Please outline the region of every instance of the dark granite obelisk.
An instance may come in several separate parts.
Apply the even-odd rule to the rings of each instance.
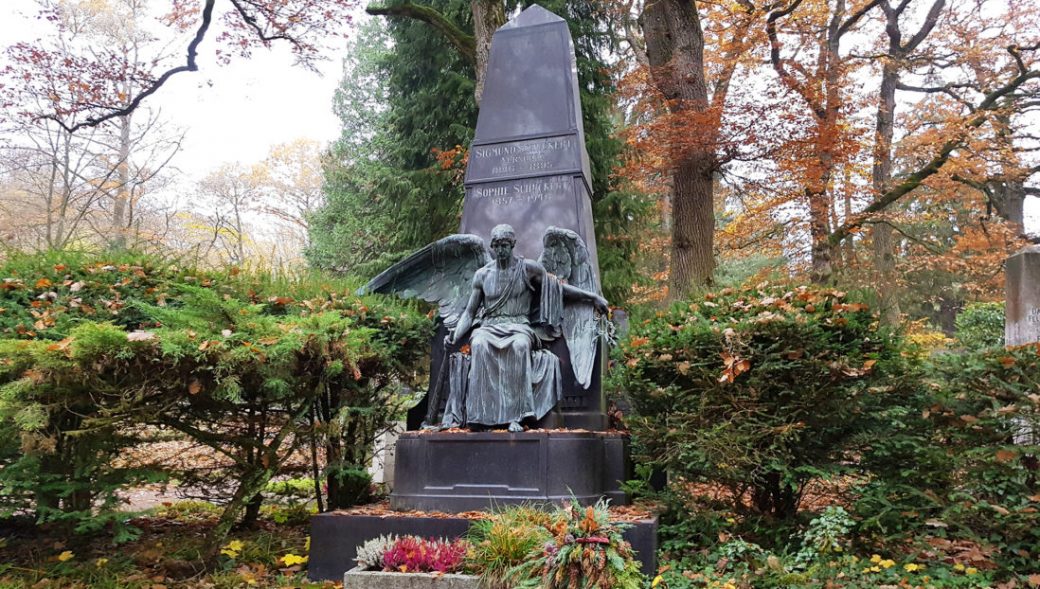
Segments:
[[[575,55],[568,25],[562,18],[534,4],[495,32],[486,74],[484,90],[465,178],[465,196],[460,233],[472,233],[489,240],[491,228],[505,222],[517,229],[517,254],[534,260],[542,252],[542,236],[549,225],[576,231],[587,245],[600,284],[591,209],[591,174],[585,145]]]

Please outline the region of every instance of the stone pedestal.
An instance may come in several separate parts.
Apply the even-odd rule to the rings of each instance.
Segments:
[[[1033,245],[1026,248],[1008,258],[1006,264],[1005,345],[1012,346],[1040,342],[1040,246]]]
[[[606,497],[615,505],[627,505],[628,499],[619,485],[631,477],[628,461],[628,437],[618,433],[570,431],[562,430],[513,433],[501,431],[477,433],[404,433],[398,441],[396,461],[396,485],[390,498],[391,508],[401,510],[439,511],[453,513],[491,509],[497,506],[521,504],[558,504],[573,497],[586,506]]]

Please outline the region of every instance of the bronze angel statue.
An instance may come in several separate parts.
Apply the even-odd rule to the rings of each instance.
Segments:
[[[407,298],[416,297],[438,305],[440,316],[449,331],[446,344],[455,348],[468,337],[470,353],[452,352],[446,365],[451,374],[447,379],[436,377],[431,382],[430,410],[426,425],[433,425],[440,395],[434,394],[446,379],[448,386],[448,397],[440,427],[507,427],[510,432],[522,431],[521,420],[542,418],[557,405],[562,395],[560,360],[547,349],[547,343],[564,336],[577,381],[586,389],[589,385],[607,302],[601,295],[584,241],[573,231],[549,226],[543,237],[543,252],[538,261],[525,259],[514,254],[516,239],[512,226],[499,224],[492,230],[490,246],[493,256],[489,256],[482,239],[474,235],[451,235],[426,246],[373,279],[358,292],[392,293]]]

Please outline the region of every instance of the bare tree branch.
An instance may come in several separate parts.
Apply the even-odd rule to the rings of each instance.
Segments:
[[[182,72],[197,71],[198,67],[196,62],[198,47],[204,39],[212,21],[213,10],[216,0],[207,0],[202,12],[202,21],[187,49],[186,61],[185,65],[172,68],[166,71],[144,89],[124,106],[120,108],[115,108],[109,113],[89,118],[82,122],[70,126],[55,115],[45,115],[39,118],[52,120],[69,133],[73,133],[85,127],[95,127],[105,122],[121,116],[127,116],[137,109],[143,100],[156,92],[173,76]]]

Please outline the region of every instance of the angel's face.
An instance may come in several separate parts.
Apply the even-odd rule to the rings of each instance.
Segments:
[[[515,244],[515,240],[504,238],[497,238],[492,240],[490,246],[495,258],[499,261],[503,262],[507,261],[511,258]]]

